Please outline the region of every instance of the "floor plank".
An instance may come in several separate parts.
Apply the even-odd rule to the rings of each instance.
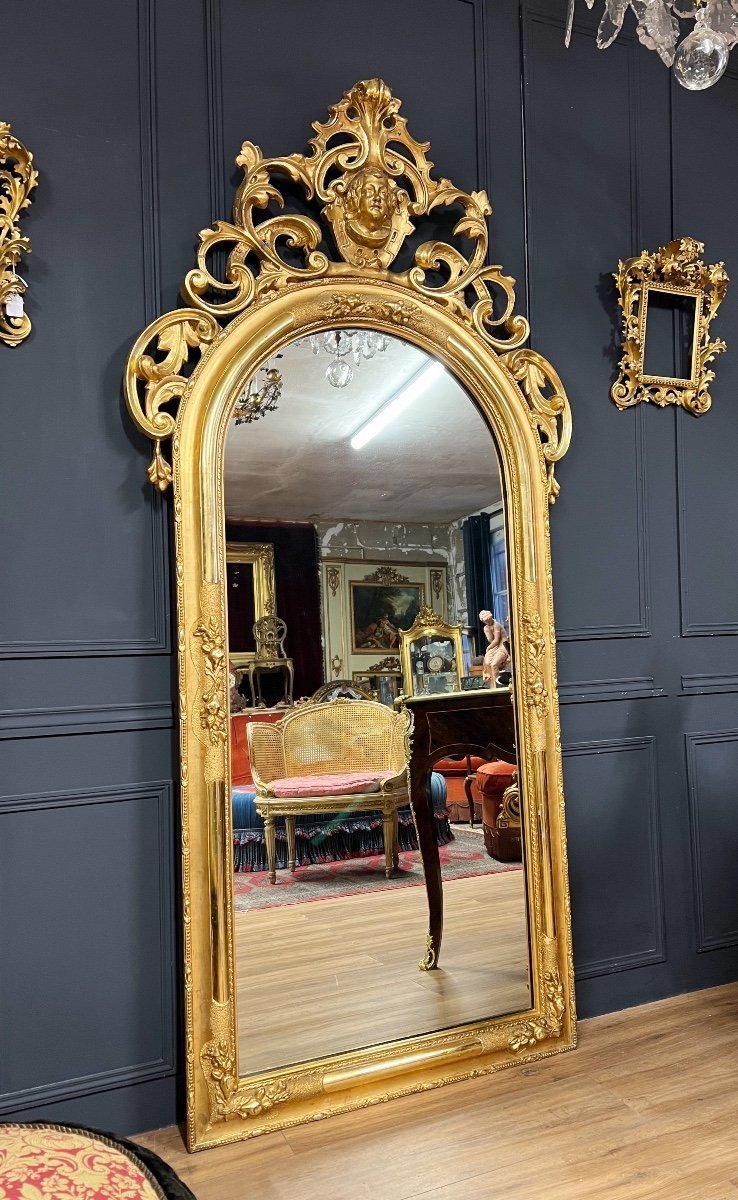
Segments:
[[[239,1020],[239,1066],[242,1075],[286,1065],[285,1050],[293,1063],[528,1008],[529,1004],[527,927],[524,871],[518,870],[445,881],[444,887],[445,927],[440,970],[423,973],[418,968],[427,928],[427,901],[422,886],[385,890],[234,914]]]
[[[738,985],[729,985],[580,1023],[580,1046],[574,1053],[325,1121],[189,1157],[176,1128],[138,1137],[171,1163],[201,1200],[292,1200],[297,1196],[340,1200],[557,1200],[738,1200]]]

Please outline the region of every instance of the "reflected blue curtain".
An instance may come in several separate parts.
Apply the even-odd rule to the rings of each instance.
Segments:
[[[509,632],[509,605],[507,575],[507,562],[506,539],[504,529],[498,529],[490,534],[491,550],[491,569],[493,602],[490,607],[496,620]]]
[[[476,632],[476,642],[479,653],[484,653],[486,642],[482,624],[478,617],[479,612],[485,609],[494,612],[494,598],[492,568],[492,551],[490,535],[490,514],[484,512],[466,519],[462,526],[468,618],[469,624]]]

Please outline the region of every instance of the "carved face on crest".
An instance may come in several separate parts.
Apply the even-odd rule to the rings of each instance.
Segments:
[[[403,193],[396,182],[375,166],[367,166],[337,183],[333,201],[326,211],[333,224],[337,241],[347,261],[360,265],[387,266],[395,256],[403,237],[410,227],[407,219]]]
[[[370,168],[357,173],[352,179],[346,190],[344,207],[346,223],[353,236],[358,240],[373,245],[386,239],[390,233],[393,213],[397,211],[397,201],[392,191],[393,183],[381,171]]]

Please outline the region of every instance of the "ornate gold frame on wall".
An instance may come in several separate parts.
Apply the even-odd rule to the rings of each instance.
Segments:
[[[27,314],[15,317],[8,316],[6,307],[9,297],[16,293],[23,295],[27,285],[15,272],[22,255],[32,252],[29,238],[21,236],[19,224],[20,214],[31,204],[31,194],[38,182],[38,173],[32,165],[33,156],[21,142],[12,134],[10,125],[0,120],[0,340],[11,346],[16,346],[31,333],[31,321]]]
[[[155,444],[148,476],[161,490],[174,483],[180,713],[187,1132],[191,1150],[248,1137],[555,1053],[575,1045],[575,1020],[549,549],[548,505],[557,495],[554,467],[569,446],[570,410],[562,385],[551,365],[523,344],[529,332],[525,318],[513,315],[513,280],[487,264],[489,203],[484,192],[463,193],[445,179],[433,180],[426,145],[413,139],[386,84],[374,79],[356,84],[315,128],[309,154],[267,160],[247,141],[237,159],[245,174],[235,199],[233,223],[221,222],[201,233],[197,264],[182,284],[186,305],[155,320],[134,344],[127,367],[126,392],[130,415]],[[223,483],[224,443],[235,398],[260,365],[287,343],[326,327],[372,329],[401,337],[442,361],[473,397],[498,445],[508,498],[513,636],[520,653],[515,687],[526,851],[532,1005],[525,1011],[239,1078],[233,931]],[[389,270],[417,218],[443,216],[448,205],[462,212],[448,239],[417,245],[409,270]],[[283,203],[273,177],[281,174],[302,188],[316,216],[266,213]],[[207,259],[213,249],[231,245],[223,281],[212,276]],[[367,181],[382,195],[380,210],[359,203]],[[171,467],[161,448],[171,438]]]
[[[254,621],[258,621],[263,616],[276,616],[275,569],[274,545],[270,543],[253,543],[227,542],[226,547],[226,563],[252,564],[253,570]],[[247,666],[255,657],[255,651],[249,651],[234,649],[229,645],[228,658],[237,667]]]
[[[615,277],[623,319],[623,352],[618,379],[611,389],[611,397],[622,410],[643,401],[661,406],[680,405],[697,416],[707,411],[712,403],[708,388],[715,375],[706,365],[727,347],[723,339],[710,340],[710,326],[725,295],[729,281],[723,262],[707,265],[701,260],[705,245],[691,238],[680,238],[669,243],[652,254],[644,251],[638,256],[619,262]],[[645,373],[645,356],[648,304],[650,292],[695,297],[695,315],[690,378],[653,376]]]

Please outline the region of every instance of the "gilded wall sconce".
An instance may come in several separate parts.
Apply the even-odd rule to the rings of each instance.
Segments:
[[[638,256],[619,262],[615,277],[623,319],[623,338],[619,377],[611,390],[612,399],[620,409],[628,408],[643,400],[660,406],[680,405],[698,417],[712,406],[708,386],[716,375],[707,364],[727,347],[722,339],[710,340],[710,326],[727,291],[728,279],[723,262],[708,265],[701,260],[704,244],[691,238],[679,238],[660,248],[653,254],[644,251]],[[669,344],[668,362],[658,361],[667,340]],[[659,326],[669,334],[660,344],[655,331]]]
[[[32,155],[12,133],[9,124],[0,121],[0,338],[11,346],[17,345],[29,335],[32,323],[24,310],[23,296],[27,285],[16,272],[22,254],[32,252],[29,239],[20,235],[19,220],[21,212],[29,205],[33,189],[37,186],[38,174],[32,164]]]

